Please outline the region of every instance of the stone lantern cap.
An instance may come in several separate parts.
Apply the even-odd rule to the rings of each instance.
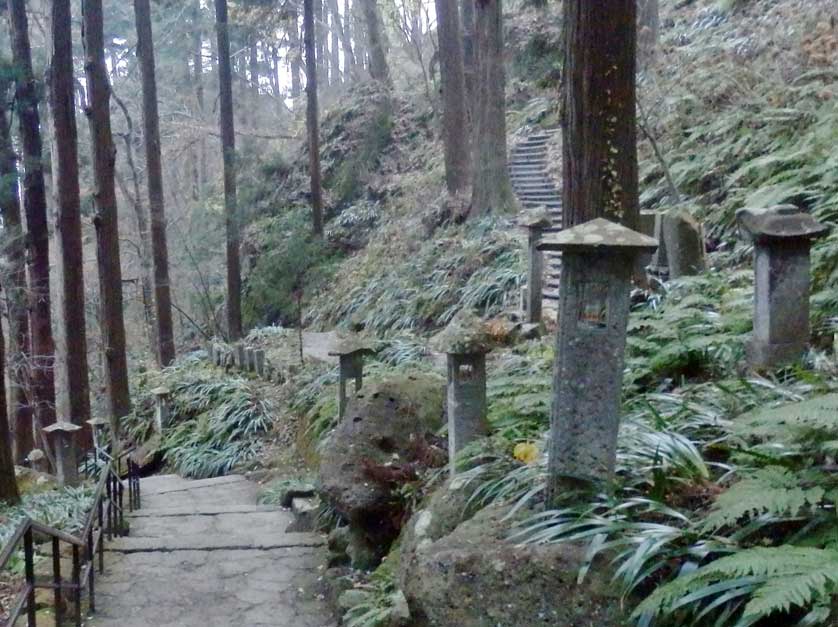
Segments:
[[[634,252],[632,253],[654,252],[660,244],[656,239],[632,230],[619,224],[600,218],[591,221],[563,231],[541,242],[538,247],[539,250],[546,251],[589,252],[595,251]]]
[[[82,427],[66,421],[60,421],[43,428],[44,432],[49,434],[56,433],[74,433],[80,431]]]
[[[371,342],[357,336],[349,336],[339,337],[328,354],[332,356],[342,357],[357,354],[371,354],[376,352],[375,345]]]
[[[92,428],[105,427],[109,426],[109,422],[105,418],[100,417],[94,418],[86,421]]]
[[[756,243],[781,240],[810,240],[819,238],[824,236],[830,231],[830,227],[820,222],[810,214],[793,205],[782,205],[768,209],[742,209],[737,212],[737,218],[743,234]]]
[[[36,463],[41,461],[45,459],[46,457],[44,453],[41,449],[33,449],[26,458],[27,461],[31,463]]]
[[[492,351],[492,342],[484,321],[473,313],[461,313],[454,317],[445,329],[432,338],[431,344],[434,349],[442,353],[459,355],[476,354],[484,354]]]
[[[524,228],[533,229],[547,228],[552,225],[552,221],[545,207],[544,207],[523,212],[519,218],[518,225]]]
[[[170,389],[164,386],[156,388],[151,391],[152,394],[158,397],[163,397],[168,396],[172,393]]]

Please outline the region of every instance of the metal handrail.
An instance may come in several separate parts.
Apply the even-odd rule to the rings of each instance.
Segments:
[[[63,592],[68,591],[72,596],[75,626],[82,627],[82,593],[87,589],[90,612],[95,612],[95,563],[97,556],[99,573],[104,571],[104,539],[126,534],[124,499],[125,487],[119,473],[121,462],[125,457],[128,489],[128,510],[133,511],[141,506],[139,468],[130,456],[131,451],[125,451],[115,460],[108,460],[101,472],[94,495],[94,500],[81,534],[77,536],[58,530],[28,518],[22,521],[0,554],[0,571],[5,570],[23,542],[25,569],[25,584],[10,606],[8,619],[0,623],[0,627],[13,627],[25,610],[27,617],[27,627],[37,627],[35,593],[36,589],[52,589],[54,593],[55,625],[61,625],[64,613]],[[52,579],[48,582],[36,579],[34,569],[34,534],[49,537],[52,543]],[[61,542],[72,546],[72,571],[70,581],[64,581],[61,572]]]

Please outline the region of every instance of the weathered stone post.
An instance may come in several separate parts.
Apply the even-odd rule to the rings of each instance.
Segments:
[[[238,343],[235,347],[235,366],[240,370],[245,370],[247,361],[246,360],[246,348],[243,343]]]
[[[74,441],[78,432],[83,428],[69,422],[59,421],[44,428],[43,432],[47,434],[51,441],[55,459],[57,476],[60,486],[75,486],[79,484],[78,461],[78,454],[77,447]]]
[[[106,432],[109,426],[109,421],[102,417],[98,417],[86,421],[88,425],[90,425],[93,435],[94,446],[97,453],[105,448],[106,444]]]
[[[261,349],[256,349],[254,353],[255,373],[260,377],[264,377],[266,372],[265,365],[265,351]]]
[[[151,391],[155,398],[155,428],[158,433],[162,433],[164,428],[168,426],[171,416],[171,408],[170,404],[171,394],[171,389],[164,387],[159,387]]]
[[[363,372],[364,356],[375,352],[373,346],[357,337],[351,336],[349,337],[339,338],[333,350],[329,352],[329,356],[337,356],[339,360],[339,380],[338,399],[339,417],[343,418],[348,398],[347,383],[351,380],[355,381],[355,393],[361,390],[363,383]]]
[[[542,320],[543,284],[543,275],[544,265],[543,254],[538,248],[545,228],[549,227],[552,223],[546,211],[526,212],[519,221],[519,225],[528,231],[528,268],[527,283],[524,302],[527,322],[533,324],[539,324]]]
[[[607,482],[613,477],[620,415],[620,404],[631,280],[638,256],[658,247],[655,239],[603,219],[597,219],[560,233],[541,244],[542,250],[563,251],[563,266],[560,291],[559,318],[560,322],[554,379],[549,460],[548,501],[555,504],[565,488],[577,485],[587,486]]]
[[[254,349],[248,346],[245,351],[245,370],[249,372],[255,372],[255,358]]]
[[[813,240],[825,236],[829,231],[829,227],[819,222],[815,218],[793,206],[781,206],[766,210],[740,210],[737,215],[742,234],[753,242],[755,247],[755,294],[754,331],[749,347],[749,361],[754,368],[772,368],[793,362],[803,354],[810,339],[810,249]]]
[[[490,339],[482,320],[473,314],[465,314],[454,318],[448,327],[433,339],[434,347],[447,355],[447,368],[448,372],[447,395],[448,430],[450,471],[452,475],[456,473],[456,455],[469,443],[488,434],[486,387],[486,355],[491,349]]]
[[[651,235],[658,241],[659,245],[657,249],[652,253],[650,262],[647,267],[649,272],[654,275],[667,275],[669,272],[669,264],[663,226],[664,224],[664,212],[653,211],[651,216],[644,218],[642,211],[641,214],[641,224],[646,220],[653,220],[652,232]],[[649,235],[649,233],[643,230],[645,234]]]
[[[697,275],[705,271],[707,266],[705,250],[704,233],[702,226],[688,211],[681,209],[673,209],[663,215],[663,238],[665,242],[669,268],[669,279],[677,279],[684,276],[692,276]]]

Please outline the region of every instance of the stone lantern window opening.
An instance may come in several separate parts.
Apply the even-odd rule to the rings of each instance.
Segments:
[[[577,299],[579,303],[577,321],[582,324],[592,329],[606,329],[608,325],[608,311],[609,287],[607,283],[600,281],[582,281],[578,286],[578,294]]]

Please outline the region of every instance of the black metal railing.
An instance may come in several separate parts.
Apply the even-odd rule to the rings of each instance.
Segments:
[[[22,548],[24,560],[24,584],[8,609],[8,617],[1,623],[2,627],[12,627],[25,613],[28,627],[37,627],[35,594],[37,589],[52,589],[54,594],[55,625],[62,625],[67,613],[67,609],[71,607],[73,623],[78,627],[82,626],[82,599],[86,590],[90,612],[95,612],[95,574],[97,562],[100,574],[104,569],[104,557],[105,539],[112,540],[114,536],[126,535],[128,530],[124,515],[126,508],[125,500],[127,490],[127,510],[132,511],[141,506],[139,469],[127,450],[115,460],[108,459],[101,466],[92,506],[81,533],[77,536],[57,530],[30,519],[23,520],[0,553],[0,572],[7,569],[12,559]],[[37,578],[35,572],[35,537],[51,540],[52,566],[52,578]],[[68,579],[62,574],[61,556],[62,544],[72,546],[72,564]],[[121,479],[122,459],[125,459],[125,482]]]

